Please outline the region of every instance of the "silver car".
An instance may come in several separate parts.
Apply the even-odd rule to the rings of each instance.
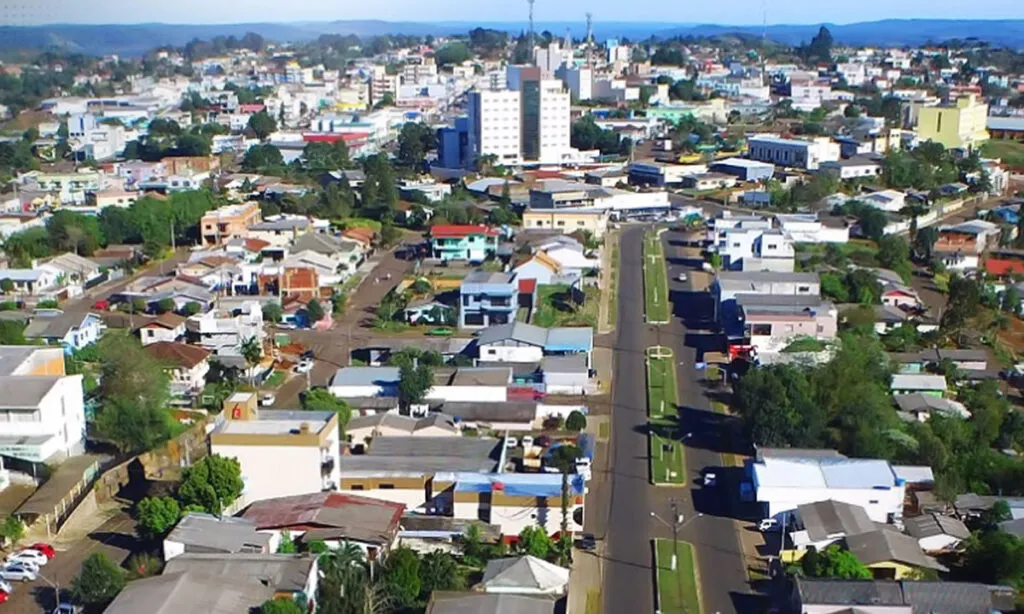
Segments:
[[[0,569],[0,579],[7,581],[20,581],[24,582],[35,581],[37,577],[37,572],[32,570],[29,566],[18,564],[12,564]]]

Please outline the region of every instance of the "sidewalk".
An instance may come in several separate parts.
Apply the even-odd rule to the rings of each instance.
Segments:
[[[567,605],[566,610],[567,614],[601,614],[601,588],[603,576],[603,568],[601,551],[604,543],[599,543],[598,550],[592,553],[585,552],[578,549],[573,549],[573,562],[570,572]]]
[[[601,298],[599,306],[597,333],[602,335],[612,332],[616,326],[617,313],[612,311],[612,303],[617,300],[617,294],[619,270],[618,254],[619,248],[619,233],[614,231],[606,235],[604,246],[601,253],[601,269],[599,283],[601,291]]]

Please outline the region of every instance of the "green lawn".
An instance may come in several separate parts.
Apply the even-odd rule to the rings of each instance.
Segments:
[[[616,241],[612,249],[610,261],[610,272],[608,278],[609,282],[607,291],[610,293],[609,299],[608,318],[610,326],[617,326],[617,320],[618,298],[619,276],[619,251],[618,242]]]
[[[645,303],[645,310],[647,322],[652,323],[668,323],[670,316],[668,294],[667,267],[660,239],[656,232],[650,231],[644,238],[643,260]]]
[[[1024,168],[1024,143],[1011,140],[991,140],[984,143],[981,147],[981,155],[985,157],[996,158],[1000,158],[1007,165],[1014,168]]]
[[[678,401],[674,359],[670,354],[665,358],[647,358],[647,389],[650,467],[651,481],[656,484],[685,485],[687,479],[683,444],[678,438],[677,405]]]
[[[281,385],[286,380],[287,375],[284,371],[276,370],[264,381],[263,388],[275,388]]]
[[[678,542],[678,562],[676,570],[671,570],[671,560],[675,545],[671,539],[655,539],[655,550],[656,579],[660,610],[664,614],[701,614],[701,601],[692,544],[682,541]]]
[[[587,286],[583,291],[583,304],[577,304],[570,300],[569,285],[544,285],[537,288],[537,301],[532,320],[532,324],[546,328],[560,326],[584,326],[597,327],[597,323],[600,298],[600,290],[594,286]]]

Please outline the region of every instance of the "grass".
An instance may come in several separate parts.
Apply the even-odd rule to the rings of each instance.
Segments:
[[[812,352],[819,352],[824,350],[828,347],[826,343],[820,340],[807,336],[802,336],[794,339],[785,347],[781,351],[785,353]]]
[[[701,600],[698,585],[696,568],[692,544],[682,541],[678,542],[678,561],[676,570],[671,570],[671,560],[675,546],[671,539],[655,539],[655,556],[656,580],[660,609],[663,614],[701,614]]]
[[[1012,140],[991,140],[982,144],[981,149],[981,155],[985,157],[992,157],[999,158],[1008,166],[1019,169],[1024,167],[1024,143],[1019,142]]]
[[[592,285],[583,289],[583,303],[578,305],[570,300],[570,288],[566,285],[548,285],[537,287],[537,302],[533,317],[533,324],[543,327],[568,326],[584,326],[597,327],[597,323],[600,298],[600,290]]]
[[[942,273],[936,273],[933,277],[933,284],[938,291],[944,294],[949,292],[949,288],[950,274],[944,272]]]
[[[285,380],[287,376],[285,372],[280,370],[274,370],[272,374],[265,379],[263,386],[267,388],[275,388],[281,385]]]
[[[610,260],[608,292],[610,293],[609,297],[608,314],[609,324],[614,327],[617,323],[619,275],[619,247],[617,238],[613,243]]]
[[[610,437],[610,424],[607,422],[602,422],[599,426],[599,439],[604,440],[608,440]]]
[[[666,357],[647,359],[647,385],[649,453],[651,481],[655,484],[682,485],[686,483],[685,455],[683,444],[671,435],[678,432],[678,419],[677,406],[678,400],[674,358],[670,355]]]
[[[667,267],[660,239],[656,232],[652,231],[646,234],[644,239],[643,260],[645,306],[646,319],[648,323],[667,323],[670,317],[668,295]]]
[[[587,591],[585,614],[601,614],[601,592],[597,589],[591,589]]]

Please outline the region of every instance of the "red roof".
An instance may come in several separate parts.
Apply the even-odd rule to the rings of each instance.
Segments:
[[[476,234],[482,234],[486,236],[498,236],[498,231],[483,225],[435,225],[430,228],[430,236],[440,238],[454,238],[465,237]]]
[[[984,263],[986,273],[996,276],[1002,276],[1016,274],[1024,274],[1024,261],[1016,260],[989,258]]]
[[[157,342],[146,346],[143,349],[151,356],[161,363],[175,367],[180,367],[190,369],[208,359],[211,352],[201,347],[186,344],[171,342]]]
[[[258,113],[265,109],[265,105],[260,103],[256,103],[252,104],[240,104],[239,109],[241,113]]]
[[[537,284],[537,279],[520,279],[518,282],[518,289],[520,293],[534,294]]]
[[[347,143],[352,142],[366,141],[371,134],[359,132],[361,133],[303,133],[303,142],[321,142],[334,143],[339,141],[343,141]]]
[[[271,246],[270,242],[261,239],[251,238],[246,238],[244,241],[244,246],[248,251],[253,252],[260,252],[265,248]]]
[[[241,516],[253,522],[258,530],[289,528],[299,530],[322,528],[333,528],[344,529],[349,537],[355,540],[368,542],[379,541],[390,543],[405,508],[404,504],[346,494],[333,492],[329,493],[314,493],[254,501]]]

